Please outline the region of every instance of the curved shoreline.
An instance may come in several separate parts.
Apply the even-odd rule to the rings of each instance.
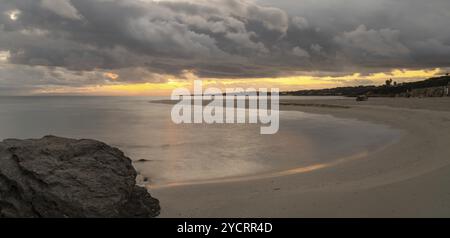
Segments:
[[[450,110],[440,110],[447,107],[441,105],[439,111],[425,110],[427,105],[422,109],[400,107],[389,105],[391,99],[376,99],[373,103],[355,104],[345,100],[319,100],[323,103],[341,104],[346,103],[351,104],[349,109],[318,107],[305,107],[292,105],[282,106],[281,110],[296,110],[320,114],[329,114],[336,117],[356,119],[369,122],[388,125],[406,131],[399,142],[382,150],[369,154],[363,158],[305,173],[273,177],[247,181],[234,181],[227,183],[218,183],[189,185],[156,189],[151,190],[161,200],[161,217],[339,217],[431,217],[448,216],[450,212],[450,195],[449,191],[450,179],[449,155],[450,151],[448,144],[450,140]]]
[[[351,156],[338,159],[327,163],[315,164],[310,165],[301,167],[297,167],[285,170],[269,172],[265,173],[236,176],[232,177],[218,178],[202,180],[191,180],[183,182],[176,182],[160,185],[146,185],[146,188],[153,190],[154,189],[164,189],[173,187],[186,186],[200,185],[209,184],[218,184],[238,182],[245,181],[250,181],[263,179],[267,179],[276,177],[287,176],[303,173],[313,172],[313,171],[330,167],[343,163],[358,159],[363,158],[367,156],[367,152],[363,151],[363,152]]]

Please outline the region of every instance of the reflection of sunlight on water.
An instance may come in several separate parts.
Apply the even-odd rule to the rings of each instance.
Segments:
[[[367,151],[364,151],[352,156],[335,160],[331,162],[327,163],[315,164],[303,167],[300,167],[281,171],[262,174],[243,176],[231,177],[214,179],[206,180],[196,180],[180,182],[175,182],[164,184],[155,185],[149,184],[145,186],[152,190],[156,189],[167,188],[172,187],[203,184],[223,183],[254,180],[271,178],[291,175],[312,172],[321,169],[327,168],[364,157],[368,155]]]
[[[381,151],[388,147],[393,145],[400,139],[400,135],[399,131],[395,131],[395,133],[390,135],[392,140],[387,141],[382,145],[371,151],[365,150],[360,151],[350,156],[338,158],[329,162],[321,163],[317,163],[305,166],[296,167],[289,169],[282,170],[263,173],[254,174],[250,174],[242,176],[232,176],[220,178],[216,178],[204,180],[192,180],[172,182],[167,183],[163,184],[145,184],[146,187],[153,190],[157,189],[161,189],[173,187],[195,185],[207,184],[224,183],[229,183],[243,181],[248,181],[262,179],[266,179],[293,175],[313,172],[322,169],[330,168],[339,165],[349,162],[358,160],[367,157],[370,153],[374,153],[378,151]]]
[[[240,176],[271,171],[275,168],[284,168],[286,164],[293,165],[286,162],[301,152],[304,156],[311,155],[309,151],[314,150],[314,146],[302,133],[290,133],[286,132],[271,136],[260,136],[259,131],[259,125],[197,125],[191,124],[177,125],[169,122],[164,128],[164,133],[161,139],[161,145],[168,145],[164,149],[152,147],[151,151],[145,149],[138,155],[135,148],[126,152],[134,159],[139,158],[146,153],[152,153],[154,158],[151,163],[134,163],[136,167],[143,177],[148,178],[152,184],[165,184],[177,181],[195,181]],[[298,165],[302,163],[300,158]]]
[[[385,144],[395,137],[389,128],[353,120],[335,118],[328,115],[316,115],[302,112],[282,111],[280,115],[282,121],[279,133],[274,135],[259,135],[260,124],[215,124],[211,125],[201,124],[185,124],[177,125],[165,119],[163,126],[157,127],[160,131],[159,141],[150,143],[162,145],[140,150],[132,148],[126,151],[134,160],[144,157],[148,154],[152,154],[152,163],[134,163],[136,168],[152,187],[176,186],[192,184],[218,182],[257,178],[268,176],[282,176],[299,173],[305,173],[332,166],[371,151]]]

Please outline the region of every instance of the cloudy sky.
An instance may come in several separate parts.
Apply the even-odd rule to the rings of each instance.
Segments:
[[[0,0],[0,95],[60,94],[127,95],[155,95],[168,94],[173,88],[190,85],[193,79],[202,79],[211,86],[224,87],[277,87],[286,90],[354,85],[378,84],[390,78],[400,81],[411,81],[445,73],[450,70],[450,1],[445,0],[204,0],[5,0]]]

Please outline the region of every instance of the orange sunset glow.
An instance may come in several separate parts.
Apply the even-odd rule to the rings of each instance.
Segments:
[[[344,86],[356,86],[365,81],[375,85],[379,85],[384,84],[385,80],[392,79],[398,83],[407,82],[433,77],[445,73],[439,68],[433,69],[421,69],[417,70],[397,69],[387,72],[372,73],[365,75],[358,73],[340,76],[294,76],[274,78],[251,78],[229,79],[200,78],[203,82],[204,87],[215,87],[223,90],[226,88],[278,88],[282,91],[289,91],[307,89],[319,89]],[[121,83],[121,79],[118,74],[110,72],[105,72],[104,76],[111,79],[113,83],[75,88],[67,87],[50,87],[43,90],[38,90],[33,93],[40,94],[70,94],[116,96],[169,96],[174,89],[179,88],[185,88],[192,89],[194,80],[200,79],[194,73],[188,72],[184,74],[182,79],[167,77],[167,82],[155,83]]]

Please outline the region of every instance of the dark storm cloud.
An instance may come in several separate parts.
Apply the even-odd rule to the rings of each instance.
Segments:
[[[8,62],[17,65],[61,67],[71,71],[111,70],[120,74],[122,80],[137,81],[146,80],[160,82],[159,74],[182,75],[185,70],[194,70],[199,76],[232,78],[249,77],[267,77],[290,74],[297,71],[331,71],[335,72],[357,69],[363,72],[389,69],[395,67],[410,68],[450,66],[450,30],[447,26],[450,21],[450,0],[383,0],[379,1],[365,0],[312,0],[294,1],[282,0],[246,1],[242,0],[180,1],[106,0],[1,0],[0,5],[0,51],[9,52]],[[12,12],[16,11],[17,19],[12,19]]]
[[[132,0],[122,1],[96,0],[60,1],[53,5],[47,1],[21,0],[17,1],[7,1],[0,6],[3,12],[15,9],[20,10],[20,17],[14,22],[4,13],[1,19],[2,30],[0,40],[0,48],[11,52],[9,62],[17,64],[59,66],[75,70],[91,70],[96,68],[113,69],[137,66],[144,66],[151,71],[173,74],[179,74],[184,70],[196,70],[199,75],[222,76],[236,75],[236,77],[256,75],[256,70],[262,75],[271,73],[274,69],[264,69],[262,60],[270,61],[274,46],[286,33],[289,23],[288,16],[280,9],[235,0],[195,2],[147,2]]]
[[[399,68],[447,67],[450,63],[449,53],[450,41],[450,29],[447,25],[450,21],[450,0],[432,0],[428,1],[416,0],[381,0],[377,1],[367,0],[304,0],[300,1],[284,0],[259,0],[259,4],[268,4],[283,9],[291,16],[300,16],[304,19],[308,27],[316,30],[305,35],[305,31],[297,33],[295,37],[301,41],[300,45],[306,48],[312,43],[316,46],[320,46],[320,52],[327,55],[326,59],[330,61],[328,65],[332,65],[344,68],[351,66],[365,70],[378,70]]]

